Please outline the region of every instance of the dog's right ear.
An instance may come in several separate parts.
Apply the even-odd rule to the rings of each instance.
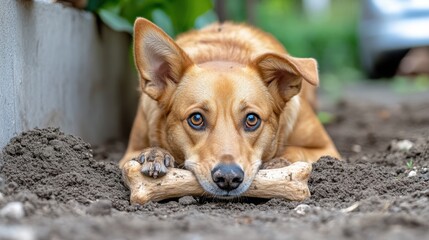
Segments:
[[[317,86],[319,82],[317,66],[317,62],[313,59],[309,58],[295,58],[285,54],[281,55],[273,53],[266,53],[256,58],[253,62],[260,74],[263,80],[267,85],[269,90],[273,96],[279,97],[285,103],[300,92],[303,80],[314,86]]]
[[[193,64],[191,60],[183,50],[162,30],[154,24],[146,19],[142,18],[138,18],[135,22],[134,29],[134,52],[135,62],[140,75],[142,90],[149,96],[155,100],[159,101],[164,98],[170,96],[183,75],[186,69]]]

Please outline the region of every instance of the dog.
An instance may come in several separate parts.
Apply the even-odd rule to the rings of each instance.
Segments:
[[[137,18],[134,27],[134,54],[136,66],[139,73],[142,94],[126,152],[119,164],[121,169],[127,161],[136,158],[142,163],[141,171],[144,175],[155,178],[163,177],[171,167],[181,167],[192,171],[205,191],[209,194],[221,198],[231,198],[239,196],[247,190],[259,169],[264,168],[279,168],[297,161],[316,162],[321,156],[328,155],[338,158],[340,157],[332,141],[316,116],[310,103],[315,94],[315,87],[319,84],[317,62],[310,58],[297,58],[290,56],[279,42],[269,34],[245,24],[216,23],[201,29],[182,34],[175,41],[153,23],[143,18]]]

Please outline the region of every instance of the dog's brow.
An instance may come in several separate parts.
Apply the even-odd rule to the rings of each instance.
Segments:
[[[247,102],[243,100],[242,102],[241,100],[239,107],[239,111],[241,112],[245,111],[248,107],[248,103]]]
[[[210,109],[208,105],[207,101],[204,101],[201,106],[201,109],[205,111],[206,112],[210,112]]]
[[[204,112],[209,113],[210,111],[209,105],[207,100],[204,100],[204,101],[196,103],[194,103],[188,106],[189,107],[185,109],[183,113],[185,115],[190,114],[192,110],[192,113],[196,110],[194,109],[199,109],[203,111]]]

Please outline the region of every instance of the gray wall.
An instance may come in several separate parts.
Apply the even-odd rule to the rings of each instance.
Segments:
[[[63,131],[80,136],[92,143],[101,143],[107,140],[124,136],[124,126],[128,125],[134,106],[128,106],[135,101],[137,82],[130,69],[129,53],[130,39],[128,35],[115,32],[102,25],[98,25],[94,15],[58,4],[52,4],[40,2],[13,0],[0,0],[0,148],[7,144],[9,139],[22,131],[37,127],[45,127],[49,126],[60,127]]]

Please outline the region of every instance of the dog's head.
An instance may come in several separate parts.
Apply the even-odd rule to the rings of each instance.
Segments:
[[[276,141],[279,130],[279,121],[280,115],[288,102],[291,108],[297,108],[298,101],[291,100],[300,90],[303,79],[316,86],[318,82],[316,62],[312,59],[299,59],[284,55],[269,53],[256,57],[247,64],[221,61],[195,64],[187,54],[169,37],[161,30],[149,21],[141,18],[135,22],[135,36],[134,47],[136,64],[140,75],[142,90],[159,104],[165,112],[167,140],[171,153],[184,159],[184,166],[193,172],[204,189],[209,193],[218,197],[226,198],[239,196],[247,190],[264,159],[273,157],[277,147]]]

